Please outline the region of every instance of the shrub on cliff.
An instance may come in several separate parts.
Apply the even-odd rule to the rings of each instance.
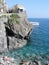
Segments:
[[[20,22],[18,20],[19,16],[16,14],[12,14],[10,17],[9,21],[12,22],[17,22],[15,23],[20,24]]]

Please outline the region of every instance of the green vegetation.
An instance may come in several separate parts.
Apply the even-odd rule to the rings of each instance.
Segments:
[[[16,14],[12,14],[10,17],[10,21],[13,22],[17,22],[15,23],[20,24],[20,22],[18,20],[19,16]]]
[[[0,18],[1,18],[5,17],[6,19],[6,15],[1,15]]]
[[[6,17],[6,15],[2,15],[2,17]]]

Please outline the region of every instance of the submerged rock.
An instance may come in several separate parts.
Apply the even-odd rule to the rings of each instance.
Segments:
[[[48,60],[44,62],[45,65],[49,65],[49,61]]]

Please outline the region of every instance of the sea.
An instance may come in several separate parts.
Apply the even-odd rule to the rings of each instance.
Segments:
[[[26,46],[25,46],[22,48],[15,50],[10,50],[9,52],[5,53],[4,54],[8,56],[12,57],[18,60],[18,61],[23,60],[30,60],[34,61],[36,58],[36,60],[40,60],[44,62],[45,61],[49,60],[49,18],[28,18],[29,21],[35,22],[39,22],[39,26],[37,26],[33,27],[32,32]]]

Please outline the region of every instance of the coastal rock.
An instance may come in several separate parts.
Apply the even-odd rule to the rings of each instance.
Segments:
[[[45,65],[49,65],[49,61],[47,61],[46,60]]]
[[[13,58],[12,58],[5,56],[1,56],[0,59],[0,65],[18,65],[15,59]]]
[[[27,43],[27,41],[32,31],[32,25],[28,20],[26,16],[26,14],[25,9],[24,11],[22,6],[20,7],[19,5],[15,5],[17,6],[17,10],[14,14],[14,12],[10,13],[5,13],[4,15],[4,13],[0,15],[0,52],[2,52],[8,49],[17,49],[22,47],[26,45]],[[18,9],[19,7],[19,11]],[[22,8],[22,9],[21,10],[21,8]]]
[[[9,49],[17,49],[22,47],[26,45],[27,41],[23,39],[18,39],[14,37],[8,37],[9,41]]]
[[[34,64],[30,61],[23,61],[19,64],[22,65],[32,65]]]
[[[22,65],[42,65],[40,61],[34,61],[36,62],[28,61],[23,61],[19,64]]]
[[[19,13],[15,13],[10,15],[10,17],[8,19],[7,23],[5,24],[5,27],[6,27],[7,37],[10,37],[8,38],[8,47],[9,49],[11,48],[11,49],[17,49],[17,48],[20,48],[23,47],[24,45],[26,45],[28,37],[29,38],[29,36],[31,33],[32,32],[32,24],[28,20],[26,17],[21,17],[20,15],[18,15]],[[22,15],[23,16],[23,14]],[[21,12],[20,12],[21,13]]]
[[[35,65],[42,65],[41,62],[42,61],[33,61],[37,64]]]
[[[49,65],[49,63],[44,64],[47,65]]]

